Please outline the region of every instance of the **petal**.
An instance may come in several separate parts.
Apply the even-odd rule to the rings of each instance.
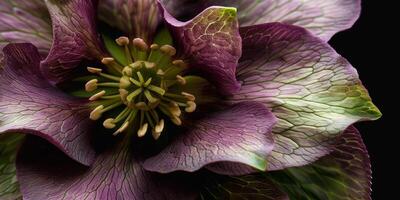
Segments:
[[[288,195],[274,185],[272,181],[268,180],[261,174],[255,174],[237,177],[220,176],[213,174],[204,174],[205,180],[202,185],[201,195],[202,199],[218,200],[219,199],[242,199],[277,200],[289,200]]]
[[[218,88],[220,93],[224,95],[229,95],[237,91],[240,87],[235,77],[235,73],[238,61],[241,55],[241,39],[239,34],[235,8],[219,7],[210,7],[191,20],[186,22],[181,22],[173,18],[164,8],[164,17],[166,22],[174,37],[174,41],[176,41],[182,57],[189,62],[190,67],[195,71],[198,71]]]
[[[359,17],[361,10],[361,0],[290,0],[260,0],[256,1],[252,0],[238,0],[234,1],[228,0],[203,0],[195,6],[205,8],[214,5],[235,7],[238,8],[238,13],[240,25],[241,27],[273,22],[280,22],[300,26],[305,28],[326,41],[330,39],[337,32],[350,28]],[[185,1],[182,3],[175,0],[164,0],[167,5],[171,8],[181,7],[175,13],[177,16],[182,15],[188,15],[189,8],[194,7],[193,3],[190,1]]]
[[[43,0],[2,0],[0,3],[0,50],[7,44],[10,42],[16,43],[17,42],[32,42],[39,50],[42,56],[46,56],[49,51],[51,45],[52,35],[51,22],[49,14]]]
[[[147,199],[193,199],[196,194],[186,182],[193,183],[191,178],[182,179],[179,175],[164,175],[156,174],[144,171],[140,164],[140,159],[130,152],[135,152],[139,149],[130,149],[127,141],[114,146],[97,157],[93,165],[89,168],[84,167],[68,159],[60,152],[51,146],[42,141],[36,140],[29,140],[24,145],[17,158],[17,175],[24,198],[33,200],[54,199],[81,199],[104,200],[108,199],[112,200]]]
[[[67,1],[45,1],[51,16],[53,28],[53,43],[48,56],[41,64],[41,69],[46,77],[50,80],[52,84],[57,84],[70,78],[71,74],[78,67],[80,62],[85,59],[99,59],[102,57],[101,42],[100,37],[96,29],[96,0],[71,0]]]
[[[135,38],[139,37],[150,43],[154,39],[153,37],[158,26],[160,25],[161,19],[159,11],[157,4],[157,0],[100,0],[99,7],[99,15],[100,19],[109,24],[110,26],[115,27],[127,34],[131,37]]]
[[[24,140],[24,135],[18,134],[2,134],[0,137],[0,199],[21,199],[21,194],[19,190],[19,186],[18,182],[16,178],[16,168],[15,163],[17,151]]]
[[[269,170],[276,170],[292,166],[299,166],[308,164],[327,154],[331,151],[331,140],[342,132],[350,125],[359,120],[371,120],[379,118],[381,114],[373,104],[366,90],[359,79],[356,71],[344,58],[339,55],[327,44],[302,28],[278,23],[272,23],[240,29],[243,40],[243,54],[238,69],[237,76],[242,84],[241,91],[236,94],[229,100],[233,103],[243,101],[256,101],[264,103],[267,107],[271,108],[274,115],[278,118],[278,122],[273,131],[275,138],[275,147],[269,158]]]
[[[89,165],[94,159],[95,154],[90,143],[90,136],[88,132],[92,129],[91,122],[88,116],[90,111],[86,101],[73,98],[62,93],[49,85],[41,75],[39,69],[40,56],[37,50],[33,45],[27,44],[10,44],[4,48],[5,60],[5,66],[0,71],[0,134],[7,132],[27,133],[37,135],[44,138],[58,147],[69,156],[82,164]]]
[[[293,168],[281,171],[272,172],[268,174],[269,178],[274,181],[277,185],[285,191],[294,199],[337,199],[350,200],[354,199],[363,200],[371,200],[371,168],[370,161],[367,150],[358,131],[353,127],[349,127],[336,141],[334,150],[331,154],[308,166],[297,168]]]
[[[235,105],[226,110],[206,115],[204,118],[197,121],[184,133],[180,135],[167,147],[157,155],[145,161],[144,166],[146,170],[164,173],[181,170],[191,172],[195,171],[209,164],[218,162],[239,163],[240,166],[247,165],[259,170],[265,170],[267,166],[266,160],[267,156],[272,150],[274,141],[270,132],[275,122],[275,118],[262,104],[251,102],[244,102]],[[227,172],[225,174],[237,174],[237,171],[233,172]]]

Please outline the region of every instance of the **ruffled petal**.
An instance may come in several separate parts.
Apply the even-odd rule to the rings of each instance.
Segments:
[[[371,200],[371,166],[369,156],[366,148],[358,131],[354,127],[350,127],[341,135],[340,135],[335,143],[333,152],[329,155],[308,166],[287,169],[287,170],[272,172],[267,175],[277,186],[288,193],[291,198],[296,199],[334,199],[351,200],[355,199],[362,200]]]
[[[256,0],[238,0],[234,1],[230,0],[204,0],[195,2],[188,0],[164,0],[164,2],[175,16],[181,16],[194,15],[191,13],[202,9],[197,9],[193,10],[193,8],[205,8],[214,5],[236,7],[238,11],[239,22],[241,27],[273,22],[280,22],[288,24],[300,26],[305,28],[326,41],[330,39],[337,32],[350,28],[359,17],[361,10],[361,0]]]
[[[49,85],[41,75],[39,69],[40,56],[36,48],[30,44],[10,44],[4,48],[5,60],[5,66],[0,71],[0,133],[11,132],[33,134],[42,137],[55,145],[72,158],[77,161],[85,165],[89,165],[94,159],[95,153],[91,145],[89,132],[92,128],[92,123],[88,116],[90,111],[87,102],[79,99],[76,99],[62,93]]]
[[[242,84],[241,90],[231,98],[229,102],[254,101],[261,102],[272,110],[279,121],[273,130],[275,141],[275,147],[269,158],[269,170],[276,170],[288,167],[308,164],[327,154],[331,151],[332,139],[341,133],[350,125],[357,121],[364,120],[373,120],[378,118],[382,115],[372,102],[367,91],[363,86],[355,69],[344,58],[339,55],[327,44],[302,28],[278,23],[272,23],[240,29],[243,40],[243,56],[238,67],[237,78]]]
[[[191,20],[186,22],[181,22],[172,17],[164,8],[164,17],[167,25],[170,29],[178,46],[180,52],[180,56],[188,62],[191,69],[200,73],[217,87],[222,95],[229,95],[234,93],[240,89],[240,85],[235,78],[235,74],[238,61],[241,55],[241,39],[239,34],[237,17],[235,8],[219,7],[209,7]]]
[[[71,74],[78,68],[80,63],[84,60],[102,59],[101,58],[103,54],[100,36],[97,32],[96,27],[96,10],[97,0],[70,0],[66,1],[45,1],[51,16],[53,29],[53,43],[48,56],[41,64],[41,69],[45,77],[53,84],[57,84],[71,78]]]
[[[143,170],[140,164],[140,159],[135,156],[137,149],[130,149],[128,142],[120,143],[111,147],[110,149],[99,155],[94,163],[90,168],[84,167],[69,159],[59,151],[52,146],[36,138],[31,138],[23,146],[17,158],[17,177],[20,183],[20,187],[24,198],[32,200],[57,199],[57,200],[66,199],[117,200],[142,199],[160,200],[169,199],[195,199],[197,194],[191,186],[193,180],[180,174],[164,175],[156,174]]]
[[[274,116],[261,104],[253,102],[242,102],[222,111],[207,115],[203,118],[194,122],[188,130],[180,135],[167,147],[157,155],[148,159],[144,163],[145,170],[167,173],[180,170],[191,172],[198,170],[207,165],[215,163],[238,163],[240,168],[244,165],[250,166],[258,170],[266,170],[267,166],[266,159],[273,147],[274,143],[271,133],[271,130],[276,121]],[[224,174],[239,174],[248,172],[235,169],[235,171],[217,171]]]
[[[161,16],[157,4],[157,0],[100,0],[99,7],[99,16],[101,20],[102,20],[112,27],[115,27],[124,32],[132,38],[140,38],[144,39],[148,43],[152,42],[155,33],[157,28],[160,24],[161,20]]]
[[[24,42],[29,42],[37,46],[42,56],[46,56],[51,46],[52,36],[52,30],[50,17],[43,0],[2,0],[0,3],[0,50],[9,43]]]

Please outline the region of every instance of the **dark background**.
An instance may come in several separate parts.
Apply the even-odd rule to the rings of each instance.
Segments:
[[[358,71],[361,79],[368,90],[374,102],[384,115],[379,121],[357,123],[356,127],[360,130],[367,148],[368,148],[372,163],[373,177],[373,186],[372,199],[376,200],[399,199],[400,192],[398,175],[399,169],[398,164],[400,157],[397,153],[400,147],[400,143],[396,144],[397,137],[399,130],[394,128],[400,126],[400,121],[396,122],[391,122],[398,109],[394,103],[396,101],[400,89],[400,74],[394,70],[399,67],[400,59],[400,47],[396,38],[400,36],[397,31],[400,25],[398,21],[400,17],[396,16],[399,11],[392,11],[391,8],[396,8],[396,5],[391,6],[385,1],[367,0],[363,0],[361,17],[352,29],[339,33],[333,37],[330,43],[336,50],[340,54],[349,60]]]

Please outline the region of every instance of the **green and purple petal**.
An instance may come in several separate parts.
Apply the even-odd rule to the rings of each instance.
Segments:
[[[221,7],[209,7],[191,20],[186,22],[179,21],[169,14],[165,9],[160,6],[164,11],[164,16],[167,26],[173,34],[175,43],[177,43],[180,57],[188,62],[191,70],[198,72],[206,78],[218,88],[220,93],[224,95],[230,95],[239,90],[240,86],[235,77],[236,67],[241,54],[241,38],[239,34],[237,16],[235,8]]]
[[[89,133],[92,128],[92,123],[88,117],[90,112],[87,101],[73,98],[52,87],[42,76],[39,68],[40,56],[36,48],[30,44],[10,44],[4,48],[5,60],[5,64],[0,70],[0,134],[11,132],[24,133],[36,135],[44,138],[59,148],[73,159],[85,165],[91,164],[95,157],[95,153],[92,147]]]
[[[192,188],[193,180],[183,174],[161,175],[145,171],[141,166],[141,162],[139,157],[141,149],[137,148],[131,150],[132,145],[128,144],[130,139],[124,138],[125,142],[120,142],[99,155],[91,167],[87,168],[69,159],[59,151],[52,146],[36,138],[28,138],[27,142],[23,146],[17,158],[17,177],[20,183],[20,187],[24,198],[34,200],[55,199],[60,200],[81,199],[104,200],[120,200],[149,199],[153,200],[176,199],[194,199],[196,195],[195,188]]]
[[[273,148],[274,143],[271,131],[276,121],[275,117],[262,104],[254,102],[242,102],[224,110],[209,114],[193,122],[187,130],[179,136],[157,155],[146,160],[144,164],[146,170],[162,173],[167,173],[175,171],[185,171],[192,172],[211,164],[221,163],[229,166],[225,169],[233,169],[233,171],[223,171],[216,167],[208,168],[211,170],[216,169],[218,173],[229,174],[241,174],[249,172],[249,167],[259,170],[267,170],[267,163],[266,159]],[[237,168],[234,168],[233,164],[237,164]],[[250,170],[251,173],[256,170]]]
[[[0,3],[0,50],[9,43],[26,42],[33,43],[39,50],[42,56],[46,56],[51,46],[52,36],[51,20],[44,1],[40,0],[2,0]]]
[[[344,58],[339,55],[327,44],[304,29],[299,27],[277,23],[273,23],[241,28],[241,34],[243,41],[243,54],[237,72],[237,77],[242,85],[241,90],[228,100],[234,103],[244,101],[258,101],[271,108],[274,115],[279,119],[273,130],[275,142],[275,147],[269,158],[269,170],[276,170],[288,167],[306,165],[329,153],[331,149],[331,140],[344,131],[349,125],[361,120],[373,120],[378,118],[382,115],[372,102],[367,91],[363,86],[355,69]]]
[[[194,2],[188,0],[184,1],[180,0],[164,0],[164,2],[170,10],[174,9],[173,13],[177,16],[181,16],[192,15],[193,7],[205,8],[214,5],[236,7],[238,10],[238,15],[240,26],[242,27],[274,22],[281,22],[287,24],[295,25],[303,27],[326,41],[330,39],[337,32],[350,28],[359,17],[361,10],[361,0],[202,0]]]
[[[57,84],[71,78],[71,74],[76,70],[80,63],[84,60],[88,60],[101,59],[103,54],[100,36],[97,32],[96,27],[96,14],[97,0],[63,0],[59,1],[45,1],[51,16],[53,29],[53,43],[48,56],[41,64],[41,68],[45,77],[53,84]]]
[[[140,38],[144,39],[147,43],[151,43],[154,38],[155,33],[157,28],[160,24],[161,20],[161,17],[157,3],[157,0],[100,0],[99,7],[99,16],[101,20],[102,20],[112,27],[116,27],[132,38]]]
[[[353,127],[349,127],[337,140],[333,151],[331,154],[310,165],[297,168],[292,168],[281,171],[272,172],[266,175],[278,186],[290,195],[291,199],[324,199],[347,200],[371,200],[371,168],[369,156],[366,148],[358,131]]]

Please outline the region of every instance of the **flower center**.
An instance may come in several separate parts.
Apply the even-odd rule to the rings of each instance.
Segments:
[[[196,108],[195,96],[189,93],[184,91],[184,87],[187,83],[189,78],[182,75],[187,66],[183,60],[172,60],[176,53],[176,49],[170,45],[161,45],[155,44],[149,45],[139,38],[134,39],[131,41],[126,37],[121,37],[116,39],[116,43],[124,49],[124,55],[129,64],[125,67],[115,59],[111,57],[104,57],[101,62],[107,67],[108,73],[103,72],[102,68],[88,67],[87,70],[99,77],[86,82],[85,89],[88,93],[100,89],[100,91],[89,98],[90,101],[98,101],[98,106],[90,113],[90,119],[95,120],[99,120],[105,112],[116,113],[114,118],[104,119],[103,126],[108,129],[116,129],[114,135],[130,130],[137,132],[138,137],[143,137],[150,129],[155,140],[159,138],[164,129],[165,119],[169,119],[176,125],[180,126],[182,123],[182,113],[181,109],[189,113],[194,112]],[[114,90],[106,90],[109,88],[114,88]],[[116,92],[106,92],[108,91],[118,91]]]

